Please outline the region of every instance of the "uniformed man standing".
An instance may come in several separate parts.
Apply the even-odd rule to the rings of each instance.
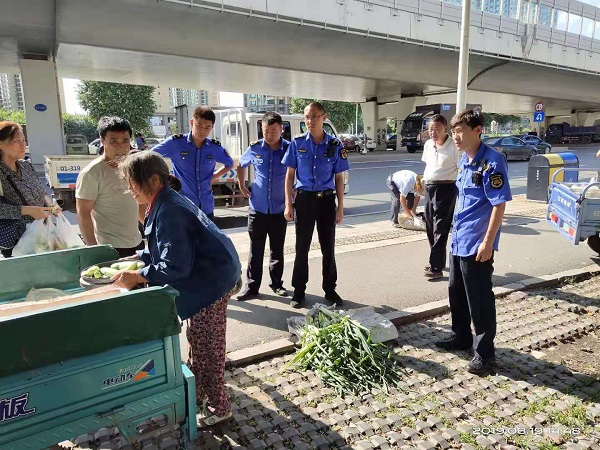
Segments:
[[[308,255],[316,222],[323,261],[322,273],[323,277],[322,287],[325,292],[325,298],[339,306],[343,302],[336,291],[337,273],[334,249],[336,224],[341,223],[343,219],[344,180],[343,172],[349,169],[347,154],[339,140],[323,131],[323,123],[328,118],[322,103],[312,102],[304,108],[304,117],[308,132],[293,139],[283,159],[283,164],[288,167],[285,186],[285,216],[288,221],[294,220],[295,209],[296,239],[296,252],[292,280],[294,294],[290,303],[292,307],[299,308],[305,299],[305,291],[309,276],[308,267]]]
[[[493,259],[494,251],[498,251],[500,232],[506,202],[512,199],[508,179],[508,167],[503,155],[482,143],[480,138],[484,121],[482,114],[471,110],[465,110],[453,117],[450,125],[455,146],[464,152],[460,162],[457,183],[459,193],[454,220],[454,230],[451,242],[449,297],[451,312],[453,336],[445,340],[436,342],[437,346],[447,350],[466,350],[472,347],[475,355],[467,367],[468,372],[479,374],[488,371],[495,362],[494,338],[496,333],[496,321],[495,298],[492,289]],[[471,320],[475,331],[475,338],[471,332]]]
[[[204,212],[210,219],[214,221],[214,199],[212,189],[212,183],[217,180],[231,169],[234,163],[231,157],[218,141],[207,138],[215,125],[216,115],[210,107],[197,107],[190,122],[191,131],[186,135],[177,134],[172,136],[152,149],[163,156],[170,158],[173,164],[175,176],[182,181],[182,193]],[[216,163],[221,163],[225,166],[215,173]]]
[[[284,263],[284,244],[287,226],[287,222],[284,216],[285,204],[285,182],[287,167],[281,163],[290,141],[282,139],[283,123],[281,116],[275,112],[268,112],[262,116],[261,126],[263,138],[251,144],[241,157],[237,171],[239,185],[243,195],[251,199],[248,220],[248,231],[250,238],[250,251],[247,272],[247,283],[245,289],[236,299],[242,301],[258,298],[263,272],[263,259],[267,235],[269,237],[270,255],[269,271],[271,282],[270,287],[277,295],[288,296],[282,282]],[[245,185],[245,168],[253,164],[255,179],[250,193]]]
[[[444,116],[437,114],[432,117],[428,127],[430,139],[425,143],[422,158],[426,165],[423,177],[425,185],[425,221],[430,250],[429,262],[425,268],[424,276],[431,280],[441,278],[446,264],[446,249],[448,237],[450,232],[457,194],[456,180],[461,156],[454,143],[447,133],[447,121]]]

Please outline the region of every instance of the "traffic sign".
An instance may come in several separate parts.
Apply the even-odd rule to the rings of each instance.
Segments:
[[[535,106],[535,110],[536,112],[540,112],[544,111],[544,104],[541,102],[537,102]]]
[[[538,112],[534,113],[533,120],[533,122],[544,122],[545,118],[545,112],[543,111]]]

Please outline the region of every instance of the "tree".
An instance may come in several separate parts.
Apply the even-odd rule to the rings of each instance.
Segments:
[[[323,104],[329,118],[339,132],[343,132],[350,131],[356,120],[356,104],[347,102],[334,101],[315,99],[297,98],[293,98],[291,102],[291,114],[302,114],[306,105],[313,101],[317,101]],[[359,122],[361,121],[362,115],[360,107],[359,108]]]
[[[91,118],[97,122],[102,116],[111,115],[118,116],[127,119],[135,130],[147,133],[151,130],[149,119],[156,111],[156,104],[153,98],[155,88],[151,86],[134,85],[92,81],[83,81],[77,92],[79,101],[83,109],[87,111]]]
[[[495,120],[499,125],[505,125],[512,122],[520,122],[520,117],[516,115],[510,115],[494,113],[484,113],[484,127],[491,127],[491,122]]]
[[[86,115],[78,115],[63,113],[63,119],[64,131],[65,135],[81,134],[85,135],[89,143],[98,138],[97,127],[97,121]]]
[[[26,123],[25,119],[25,115],[24,111],[0,108],[0,121],[11,121],[16,122],[22,125]]]

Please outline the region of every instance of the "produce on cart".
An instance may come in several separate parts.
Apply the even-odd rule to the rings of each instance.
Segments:
[[[301,347],[294,357],[284,366],[283,370],[292,369],[303,371],[309,370],[313,372],[340,395],[354,394],[356,395],[373,390],[388,392],[390,387],[396,387],[405,374],[393,352],[388,346],[382,343],[373,343],[370,330],[350,317],[331,310],[322,305],[316,305],[314,313],[309,314],[299,334]]]

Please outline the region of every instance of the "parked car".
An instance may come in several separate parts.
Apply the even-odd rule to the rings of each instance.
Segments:
[[[150,149],[151,149],[158,145],[162,140],[157,138],[153,138],[148,137],[144,138],[146,144],[149,150]]]
[[[536,136],[527,134],[529,135],[513,136],[522,139],[526,144],[535,146],[539,153],[550,153],[552,148],[551,144],[548,143],[540,139]]]
[[[531,157],[537,155],[538,151],[536,147],[525,143],[522,139],[511,136],[507,136],[503,137],[497,137],[485,139],[483,142],[490,147],[503,154],[506,160],[524,160],[528,161]]]
[[[360,150],[360,145],[357,141],[355,137],[350,135],[340,135],[340,138],[344,149],[348,151],[355,151]]]
[[[101,143],[100,139],[95,139],[95,140],[91,142],[88,146],[88,148],[89,154],[94,155],[100,154],[99,153],[99,149],[101,145]]]
[[[376,148],[377,144],[374,140],[367,136],[367,149],[368,151],[372,151]]]

